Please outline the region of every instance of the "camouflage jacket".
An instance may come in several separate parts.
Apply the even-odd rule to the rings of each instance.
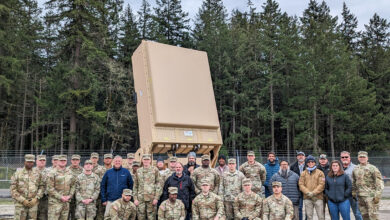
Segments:
[[[100,191],[100,180],[98,176],[97,175],[93,173],[87,176],[84,172],[77,177],[76,182],[76,200],[79,204],[82,200],[87,199],[91,199],[94,201],[96,201],[99,195]]]
[[[83,172],[83,168],[82,167],[74,168],[72,166],[68,166],[66,169],[66,171],[70,173],[76,178]]]
[[[207,168],[199,167],[195,169],[191,175],[191,178],[194,184],[195,188],[195,193],[197,194],[201,193],[201,181],[206,178],[210,181],[210,191],[215,192],[213,193],[218,194],[219,187],[220,183],[220,176],[216,170],[209,167],[210,168]]]
[[[134,185],[133,190],[134,200],[145,201],[151,201],[155,199],[158,200],[162,193],[161,180],[160,174],[157,168],[152,166],[148,168],[142,167],[138,169],[136,175],[135,174]]]
[[[45,195],[49,194],[47,192],[47,177],[49,172],[50,172],[49,168],[38,169],[40,168],[37,167],[32,168],[36,170],[41,174],[41,179],[43,187],[44,195]]]
[[[262,198],[257,194],[253,192],[252,192],[248,195],[243,192],[242,192],[235,198],[234,205],[234,210],[235,218],[240,219],[246,217],[250,219],[259,218],[261,218],[261,214],[263,203],[263,198]]]
[[[242,192],[242,180],[246,177],[240,171],[236,170],[235,172],[230,172],[229,170],[225,172],[221,178],[221,183],[219,189],[219,194],[223,200],[224,201],[226,201],[233,202],[238,194]]]
[[[100,182],[103,177],[106,171],[106,170],[103,166],[96,164],[98,165],[94,165],[92,171],[95,174],[100,178]]]
[[[206,220],[213,219],[217,214],[220,218],[224,216],[224,206],[221,198],[217,195],[210,191],[207,195],[203,195],[203,193],[201,193],[197,196],[195,198],[192,205],[192,219],[195,220]]]
[[[291,220],[294,216],[294,211],[292,202],[287,197],[283,195],[280,199],[275,198],[275,197],[273,194],[264,200],[263,207],[263,220]]]
[[[127,161],[121,165],[123,166],[121,167],[126,168],[130,173],[132,170],[132,163],[130,166],[127,162]]]
[[[31,199],[36,198],[40,199],[43,195],[44,191],[43,183],[40,172],[35,169],[33,169],[29,171],[27,169],[23,168],[18,170],[17,170],[11,178],[11,182],[10,189],[12,198],[16,201],[20,203],[21,203],[26,199]]]
[[[166,169],[166,171],[165,169],[161,175],[162,183],[162,187],[163,187],[166,180],[174,173],[175,173],[175,170]]]
[[[163,201],[159,208],[158,213],[158,219],[161,220],[184,220],[186,216],[185,208],[183,203],[182,202],[182,201],[177,199],[173,205],[168,199],[164,201]]]
[[[352,190],[353,194],[360,196],[367,197],[365,196],[374,197],[380,197],[384,188],[384,185],[380,171],[375,166],[368,163],[369,164],[365,165],[360,164],[356,166],[355,167],[352,174],[353,181],[352,184]]]
[[[47,182],[47,189],[49,196],[49,198],[53,198],[60,201],[63,195],[64,196],[73,196],[75,192],[75,186],[76,178],[70,173],[65,170],[60,170],[56,168],[49,172]]]
[[[131,201],[127,202],[123,201],[123,199],[121,198],[112,203],[110,208],[109,213],[107,217],[105,217],[105,220],[135,220],[136,218],[136,207]]]
[[[250,178],[252,182],[252,191],[256,193],[261,192],[262,190],[262,186],[266,179],[266,170],[264,166],[260,163],[256,161],[255,160],[254,164],[250,164],[247,162],[246,162],[240,166],[239,170],[244,174],[246,178]]]

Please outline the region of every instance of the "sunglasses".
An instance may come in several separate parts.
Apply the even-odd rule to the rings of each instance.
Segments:
[[[349,158],[349,156],[345,156],[340,158],[345,159]]]

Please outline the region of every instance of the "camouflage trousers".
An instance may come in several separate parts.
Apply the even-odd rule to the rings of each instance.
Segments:
[[[147,220],[145,219],[151,220],[155,220],[156,216],[156,206],[153,206],[152,201],[139,201],[139,204],[137,208],[137,218],[140,220]]]
[[[233,204],[234,206],[234,201],[224,201],[224,205],[225,211],[226,220],[234,220],[234,209]]]
[[[96,212],[96,220],[103,220],[104,218],[106,207],[102,204],[100,196],[99,197],[96,202],[97,211]]]
[[[30,208],[26,207],[19,203],[15,203],[15,210],[14,219],[17,220],[33,220],[37,219],[38,204]]]
[[[45,196],[43,197],[39,200],[38,211],[38,215],[37,215],[39,220],[47,220],[48,218],[48,197],[47,195],[43,195]]]
[[[75,201],[76,199],[74,195],[71,199],[69,207],[70,207],[69,210],[69,219],[74,220],[72,219],[76,219],[75,215],[76,205],[76,201]]]
[[[78,219],[84,219],[93,220],[96,216],[96,212],[97,208],[96,207],[96,203],[93,202],[87,205],[84,204],[80,202],[80,203],[77,204],[75,212],[75,218]]]
[[[374,204],[373,199],[375,198],[371,197],[358,197],[359,204],[359,208],[363,218],[363,220],[377,220],[379,219],[378,214],[379,202],[378,204]]]
[[[53,198],[49,198],[48,205],[48,219],[51,220],[68,220],[69,210],[70,209],[69,206],[70,206],[69,202],[65,202],[65,203]]]

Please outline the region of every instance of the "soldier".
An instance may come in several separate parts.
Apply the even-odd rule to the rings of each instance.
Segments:
[[[127,162],[122,166],[125,168],[129,170],[130,173],[132,170],[133,163],[135,159],[135,157],[134,153],[128,153],[127,156]]]
[[[136,206],[129,200],[131,200],[132,192],[130,189],[124,189],[122,194],[122,198],[120,198],[113,202],[110,208],[109,213],[105,218],[105,220],[135,220],[136,218]]]
[[[49,195],[48,202],[49,200],[48,215],[48,219],[53,220],[59,219],[64,220],[68,220],[69,210],[69,205],[70,201],[74,194],[75,190],[75,178],[70,173],[66,172],[67,156],[65,155],[59,155],[59,161],[56,168],[50,171],[48,175],[47,186],[47,190]]]
[[[221,183],[219,189],[219,194],[221,197],[223,201],[225,209],[226,219],[230,220],[234,219],[234,209],[233,207],[235,199],[238,194],[242,192],[242,181],[245,177],[240,171],[236,170],[236,159],[232,158],[231,157],[228,161],[228,169],[225,173],[221,175],[222,177]]]
[[[195,169],[193,173],[191,174],[191,178],[195,186],[195,192],[197,195],[201,193],[201,182],[202,180],[207,178],[210,182],[210,190],[216,194],[218,194],[218,191],[220,183],[220,177],[218,173],[215,169],[210,168],[209,163],[210,165],[210,156],[208,155],[203,155],[202,158],[202,166]]]
[[[47,219],[48,205],[48,199],[46,187],[46,181],[49,170],[50,169],[46,168],[46,155],[38,155],[37,157],[36,164],[37,166],[33,169],[36,169],[41,175],[43,188],[43,192],[44,192],[42,197],[39,201],[38,210],[38,219],[42,220],[46,220]]]
[[[58,163],[58,156],[60,155],[54,155],[53,154],[52,159],[51,163],[52,161],[52,166],[48,168],[48,171],[50,171],[56,167]]]
[[[248,161],[241,165],[239,169],[245,176],[247,178],[251,179],[252,183],[252,191],[263,197],[263,195],[262,186],[266,179],[266,170],[264,166],[260,163],[256,161],[255,160],[255,153],[252,151],[248,151],[247,156]]]
[[[165,200],[160,206],[158,212],[158,219],[161,220],[184,220],[186,216],[185,207],[182,201],[178,200],[177,201],[178,188],[176,187],[170,187],[168,188],[169,194],[169,199]]]
[[[99,159],[99,154],[95,152],[94,151],[91,155],[90,160],[92,161],[93,165],[93,167],[92,172],[98,176],[100,180],[102,179],[105,172],[105,171],[104,167],[99,165],[98,163]],[[97,214],[96,218],[97,220],[101,220],[104,218],[105,208],[102,204],[100,196],[100,194],[96,203],[97,207]]]
[[[151,154],[143,154],[142,159],[143,167],[139,168],[136,173],[135,177],[134,190],[134,203],[138,209],[138,218],[145,220],[145,219],[154,220],[156,216],[156,206],[160,197],[162,193],[161,183],[161,178],[159,172],[157,168],[151,165]]]
[[[207,179],[203,179],[201,183],[201,193],[195,197],[195,198],[192,205],[192,219],[195,220],[211,219],[215,220],[224,219],[224,208],[222,200],[219,196],[210,191],[211,185],[209,180]]]
[[[71,165],[66,168],[66,171],[73,175],[73,176],[77,181],[77,177],[83,172],[83,168],[80,165],[80,155],[74,154],[71,158]],[[69,212],[70,219],[75,219],[76,200],[75,196],[74,194],[70,201],[70,214]]]
[[[177,160],[177,157],[173,157],[175,156],[169,158],[169,169],[165,169],[163,173],[161,175],[162,183],[162,187],[163,187],[166,180],[174,173],[175,173],[176,164]]]
[[[352,178],[353,176],[352,189],[352,193],[354,198],[358,197],[360,211],[364,220],[378,220],[378,212],[379,204],[384,186],[381,173],[374,165],[369,164],[368,159],[368,153],[364,151],[360,151],[358,154],[359,165],[357,165],[353,171]]]
[[[37,219],[38,203],[39,199],[41,199],[43,195],[43,183],[41,179],[41,175],[38,170],[34,169],[33,168],[35,160],[35,156],[31,154],[26,154],[25,159],[24,168],[17,170],[15,174],[12,176],[10,189],[12,198],[14,199],[15,207],[15,212],[14,219]]]
[[[100,180],[98,176],[92,172],[93,165],[91,160],[86,160],[84,163],[84,172],[77,177],[75,193],[76,200],[77,206],[76,205],[75,219],[84,219],[93,220],[96,215],[96,201],[99,195],[100,189]]]
[[[135,178],[135,174],[140,166],[140,163],[138,161],[134,161],[132,167],[132,168],[130,172],[134,181]]]
[[[112,154],[104,154],[104,161],[103,159],[104,167],[105,171],[106,171],[112,168],[112,164],[113,156]]]
[[[272,183],[273,195],[264,200],[263,209],[263,220],[277,220],[275,219],[291,220],[294,216],[294,211],[292,203],[290,199],[289,199],[281,193],[282,191],[282,183],[280,182],[274,181]]]
[[[258,195],[251,190],[252,185],[252,181],[248,178],[245,178],[242,182],[243,187],[244,191],[238,195],[235,199],[234,204],[234,213],[235,219],[242,219],[259,220],[261,219],[261,215],[263,202],[263,198]]]

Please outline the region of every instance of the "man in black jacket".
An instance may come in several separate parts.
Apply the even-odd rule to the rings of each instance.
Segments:
[[[329,161],[328,163],[327,155],[325,154],[321,154],[319,158],[319,162],[318,169],[322,171],[324,173],[325,177],[327,176],[330,170]],[[327,195],[325,193],[324,195],[323,203],[324,211],[324,217],[326,213],[326,208],[328,201]],[[328,205],[328,209],[329,211],[329,207]]]
[[[301,151],[297,153],[297,161],[293,164],[291,165],[290,169],[295,172],[298,176],[306,169],[306,165],[305,160],[306,159],[305,154],[305,153]],[[302,220],[303,199],[303,195],[300,196],[299,211],[299,220]]]
[[[166,181],[164,185],[161,201],[168,199],[169,195],[168,188],[171,187],[177,187],[178,189],[177,199],[181,200],[184,203],[187,214],[186,219],[190,219],[192,200],[195,198],[195,190],[194,185],[190,177],[183,172],[183,167],[182,163],[178,162],[176,164],[176,169],[175,173],[170,176]]]
[[[190,176],[193,171],[200,166],[197,164],[196,163],[196,153],[194,152],[190,152],[187,157],[188,158],[188,162],[183,168],[183,172],[188,176]]]

